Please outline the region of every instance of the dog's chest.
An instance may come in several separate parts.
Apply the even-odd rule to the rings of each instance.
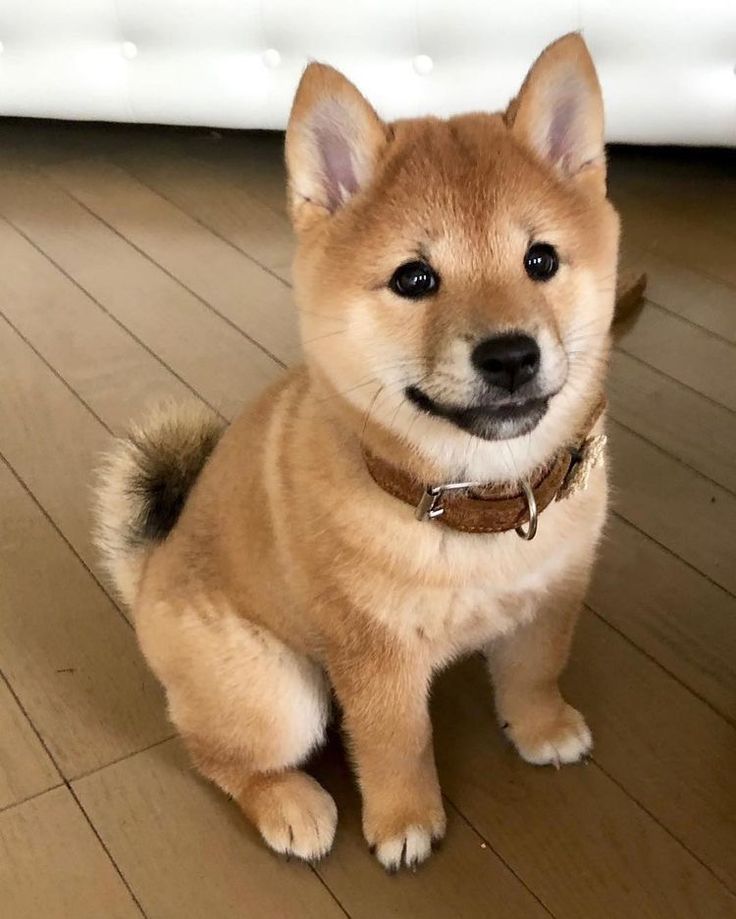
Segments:
[[[505,551],[484,551],[474,547],[457,555],[438,559],[434,568],[412,573],[408,565],[406,578],[375,570],[359,589],[361,607],[390,631],[403,644],[424,647],[438,664],[457,655],[482,647],[499,635],[511,631],[535,614],[540,596],[566,565],[568,558],[565,552],[535,553],[535,562],[530,564],[529,553],[509,540]]]
[[[412,515],[398,521],[356,512],[349,519],[350,544],[345,556],[351,563],[339,567],[339,594],[411,650],[423,648],[437,666],[460,654],[480,648],[532,618],[555,591],[564,590],[569,580],[582,578],[590,567],[604,518],[606,501],[605,478],[599,472],[589,488],[567,501],[556,502],[545,511],[536,536],[531,542],[519,538],[513,531],[496,535],[459,533],[434,522],[417,524]]]
[[[533,594],[520,592],[499,594],[487,585],[477,587],[424,591],[402,597],[390,613],[390,627],[405,643],[425,645],[437,662],[483,646],[500,634],[513,630],[519,623],[532,615],[535,604]]]

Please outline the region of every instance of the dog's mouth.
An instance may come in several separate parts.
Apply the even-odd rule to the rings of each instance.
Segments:
[[[546,414],[551,396],[537,397],[521,401],[513,401],[501,404],[495,403],[461,406],[445,405],[431,398],[417,386],[411,385],[405,388],[405,394],[408,400],[424,413],[447,420],[464,430],[484,440],[503,440],[510,439],[530,433],[539,423]]]

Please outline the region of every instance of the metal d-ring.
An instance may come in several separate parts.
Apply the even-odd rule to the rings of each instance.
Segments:
[[[538,521],[538,513],[536,501],[533,490],[527,482],[523,481],[521,483],[527,506],[529,519],[526,531],[521,525],[515,528],[515,531],[519,537],[530,542],[535,536],[537,531]]]

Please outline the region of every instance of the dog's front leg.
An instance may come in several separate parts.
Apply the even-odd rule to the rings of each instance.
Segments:
[[[367,842],[385,868],[393,872],[403,865],[411,867],[425,860],[431,852],[432,844],[444,835],[445,817],[434,758],[428,700],[431,667],[427,661],[388,644],[379,648],[373,642],[356,654],[342,658],[331,669],[330,675],[344,714],[343,720],[363,799],[363,829]]]
[[[571,575],[563,584],[553,585],[537,598],[532,620],[523,623],[513,632],[494,641],[486,651],[495,693],[495,706],[500,723],[520,754],[526,761],[539,765],[575,762],[587,754],[592,746],[591,734],[582,715],[565,701],[558,686],[558,680],[567,662],[573,634],[587,584],[587,573],[577,576]]]

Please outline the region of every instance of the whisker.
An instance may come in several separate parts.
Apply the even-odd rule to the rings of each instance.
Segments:
[[[334,392],[329,396],[323,398],[316,401],[316,404],[321,404],[327,402],[345,395],[358,389],[376,382],[378,381],[374,378],[366,380],[344,390]]]
[[[407,378],[399,381],[395,381],[391,384],[386,384],[382,385],[374,396],[366,412],[361,434],[361,439],[364,435],[371,415],[377,404],[379,396],[384,395],[392,395],[402,390],[411,381]],[[406,401],[402,400],[397,407],[397,411]]]
[[[304,339],[302,343],[304,347],[318,341],[331,337],[338,335],[346,334],[348,328],[342,328],[334,331],[322,334],[309,339]]]
[[[333,322],[341,322],[346,327],[348,326],[348,322],[343,318],[336,316],[331,316],[327,314],[323,314],[312,310],[300,307],[296,307],[297,314],[306,314],[327,320]]]

